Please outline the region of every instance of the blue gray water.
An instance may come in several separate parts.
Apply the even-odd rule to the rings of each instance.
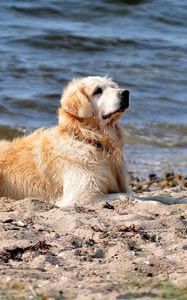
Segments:
[[[21,132],[27,132],[41,126],[50,126],[56,123],[56,113],[62,89],[69,79],[75,76],[100,75],[110,75],[122,86],[131,90],[131,103],[129,112],[125,114],[122,121],[126,134],[126,154],[130,170],[141,176],[149,172],[162,173],[167,170],[173,170],[187,174],[187,1],[183,0],[120,0],[81,1],[75,0],[62,1],[56,0],[0,0],[0,137],[9,137],[14,136]]]

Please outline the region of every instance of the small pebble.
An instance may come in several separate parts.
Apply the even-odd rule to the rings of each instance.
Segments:
[[[154,191],[159,190],[159,188],[158,184],[154,182],[154,183],[151,184],[149,188],[149,191]]]
[[[27,226],[27,224],[20,220],[16,220],[18,221],[12,221],[11,224],[21,227],[23,227]]]
[[[91,256],[94,258],[104,258],[105,256],[105,254],[103,250],[101,249],[97,249],[93,255]]]
[[[177,181],[181,181],[183,178],[181,174],[177,174],[176,173],[175,178]]]
[[[56,255],[59,257],[63,258],[65,255],[65,253],[64,252],[60,252]]]
[[[170,180],[168,184],[171,188],[172,187],[176,186],[175,182],[172,180]]]
[[[114,206],[112,205],[108,202],[106,202],[103,206],[103,208],[112,209],[114,210]]]
[[[143,191],[146,191],[148,188],[149,187],[148,184],[144,184],[142,188]]]

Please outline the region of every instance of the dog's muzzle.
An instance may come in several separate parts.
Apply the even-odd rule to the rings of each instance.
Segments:
[[[129,106],[129,96],[130,92],[127,90],[121,90],[119,94],[119,96],[120,100],[121,100],[119,105],[119,109],[117,109],[117,110],[113,112],[103,116],[102,118],[106,120],[107,119],[108,119],[113,115],[117,113],[124,112],[126,108],[127,109]]]

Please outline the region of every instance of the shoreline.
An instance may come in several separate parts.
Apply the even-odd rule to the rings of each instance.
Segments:
[[[0,251],[0,299],[5,300],[26,300],[30,299],[37,300],[59,300],[63,299],[94,300],[100,299],[109,300],[137,299],[148,300],[153,298],[158,299],[171,299],[170,296],[176,299],[185,300],[187,288],[187,243],[186,239],[187,209],[187,204],[164,205],[160,203],[138,202],[117,200],[110,205],[103,203],[82,205],[71,208],[61,209],[50,203],[30,198],[15,201],[5,198],[0,198],[0,234],[1,238]],[[164,193],[172,196],[183,197],[187,194],[187,179],[178,174],[166,174],[159,178],[153,174],[148,178],[140,179],[131,175],[130,181],[133,191],[139,195],[150,194],[156,196]]]

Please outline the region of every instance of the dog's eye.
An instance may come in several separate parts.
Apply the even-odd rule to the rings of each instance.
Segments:
[[[97,95],[102,94],[102,89],[103,88],[100,87],[96,88],[96,89],[93,94],[93,96]]]

